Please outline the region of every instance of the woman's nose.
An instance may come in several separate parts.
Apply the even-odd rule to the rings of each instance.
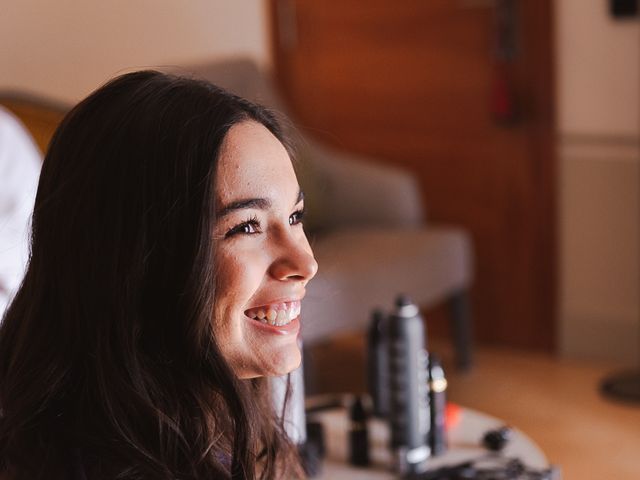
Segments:
[[[281,280],[298,280],[307,282],[314,277],[318,269],[318,265],[315,259],[308,243],[305,238],[304,242],[293,243],[287,246],[283,246],[282,253],[273,263],[271,267],[271,272],[274,278]]]

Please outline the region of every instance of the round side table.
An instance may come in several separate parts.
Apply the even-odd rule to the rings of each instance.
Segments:
[[[338,407],[327,410],[314,412],[307,418],[322,423],[324,430],[326,453],[321,474],[314,478],[324,480],[386,480],[399,478],[391,469],[392,457],[389,447],[389,430],[386,422],[372,418],[368,422],[371,465],[367,468],[348,465],[348,440],[349,422],[347,408]],[[448,431],[448,451],[429,460],[429,468],[433,469],[448,465],[452,465],[486,456],[487,452],[481,445],[484,434],[489,430],[503,426],[505,422],[475,410],[462,407],[459,423]],[[548,468],[548,460],[538,446],[520,430],[513,428],[513,433],[503,452],[503,456],[519,458],[528,467],[539,469]]]

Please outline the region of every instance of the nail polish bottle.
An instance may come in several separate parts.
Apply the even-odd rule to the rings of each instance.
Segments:
[[[358,395],[351,406],[349,414],[350,420],[349,443],[349,461],[352,465],[363,467],[370,465],[369,450],[369,444],[367,422],[367,413],[360,397]]]

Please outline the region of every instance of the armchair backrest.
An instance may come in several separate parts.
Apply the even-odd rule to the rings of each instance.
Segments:
[[[207,80],[236,94],[280,112],[287,114],[285,104],[278,94],[269,75],[265,72],[250,58],[242,57],[235,57],[224,60],[191,66],[185,70],[189,73]],[[180,70],[174,72],[180,74]]]
[[[306,226],[308,230],[315,233],[347,228],[370,227],[416,227],[422,225],[424,217],[419,189],[415,178],[407,173],[392,166],[335,150],[317,143],[294,128],[289,128],[296,143],[297,160],[296,165],[299,178],[306,195],[308,212]],[[285,103],[278,94],[268,73],[262,70],[250,58],[234,58],[190,67],[188,72],[212,82],[239,95],[262,104],[288,116]]]

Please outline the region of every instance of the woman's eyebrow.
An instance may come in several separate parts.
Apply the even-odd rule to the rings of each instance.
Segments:
[[[247,199],[243,199],[236,201],[232,202],[226,206],[220,209],[216,214],[216,218],[221,218],[225,216],[234,211],[244,209],[252,209],[252,208],[264,210],[271,207],[271,200],[264,198],[251,198]]]
[[[249,198],[235,201],[221,208],[216,214],[216,218],[221,218],[229,214],[234,211],[245,209],[256,209],[265,210],[270,208],[272,204],[271,200],[264,198]],[[294,204],[299,204],[304,198],[304,193],[299,188],[296,200]]]

